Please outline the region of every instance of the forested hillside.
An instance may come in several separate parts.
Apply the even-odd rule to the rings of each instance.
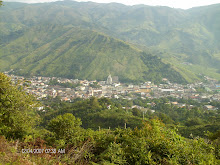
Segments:
[[[166,7],[152,7],[143,5],[131,6],[127,6],[115,3],[107,4],[101,4],[89,2],[81,3],[73,1],[58,2],[42,4],[5,3],[5,6],[0,10],[1,16],[0,24],[1,26],[0,32],[1,37],[1,54],[4,53],[2,49],[5,48],[6,43],[10,43],[17,39],[29,31],[37,25],[48,23],[75,27],[92,30],[106,34],[114,38],[118,38],[134,44],[142,50],[149,52],[162,58],[164,63],[169,63],[189,82],[200,79],[201,75],[206,75],[215,78],[220,79],[219,71],[220,53],[219,37],[218,27],[219,5],[214,5],[206,7],[193,8],[188,10],[174,9]],[[1,63],[8,67],[10,63]],[[48,54],[53,54],[53,52],[48,52]],[[55,38],[57,36],[53,34]]]
[[[82,29],[70,26],[63,26],[46,24],[42,24],[33,27],[22,33],[19,37],[8,43],[6,40],[1,49],[1,69],[7,70],[14,69],[16,74],[28,76],[32,75],[53,76],[93,80],[105,80],[109,74],[111,74],[119,77],[121,82],[140,82],[149,80],[158,83],[165,77],[174,82],[183,83],[187,81],[176,71],[169,65],[165,64],[157,57],[150,54],[147,54],[129,44],[94,31]]]

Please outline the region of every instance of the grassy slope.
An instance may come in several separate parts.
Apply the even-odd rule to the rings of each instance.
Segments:
[[[0,57],[2,65],[0,69],[4,70],[13,68],[18,74],[27,75],[32,75],[55,76],[84,79],[95,80],[93,79],[104,80],[110,74],[119,76],[121,81],[142,81],[151,80],[157,82],[159,82],[161,78],[165,77],[170,78],[171,81],[179,81],[186,82],[179,74],[163,63],[158,59],[149,54],[144,54],[136,48],[122,41],[112,38],[100,33],[93,31],[70,27],[71,26],[43,25],[39,25],[25,32],[23,36],[19,37],[15,40],[1,47],[1,52]],[[171,75],[175,75],[178,77],[173,77],[168,73],[174,73]]]

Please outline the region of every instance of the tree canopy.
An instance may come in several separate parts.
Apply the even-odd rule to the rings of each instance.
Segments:
[[[38,104],[34,99],[33,97],[27,94],[23,91],[22,91],[20,86],[15,84],[12,84],[11,80],[7,76],[2,73],[0,73],[0,134],[2,134],[9,138],[21,138],[32,131],[33,126],[34,126],[37,119],[37,116],[35,112],[38,105]]]

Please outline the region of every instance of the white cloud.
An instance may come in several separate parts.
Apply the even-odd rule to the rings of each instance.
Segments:
[[[142,4],[153,6],[167,6],[177,8],[187,9],[193,7],[198,6],[202,6],[207,5],[220,3],[220,0],[77,0],[75,1],[81,2],[94,1],[92,2],[104,3],[115,2],[122,3],[127,5],[131,5]],[[35,3],[50,2],[59,1],[57,0],[4,0],[2,1],[9,2],[18,2]]]

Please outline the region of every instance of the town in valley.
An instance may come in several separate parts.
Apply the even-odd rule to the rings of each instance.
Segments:
[[[39,100],[50,97],[54,98],[58,97],[61,101],[72,102],[74,99],[79,98],[86,99],[91,97],[95,97],[100,98],[102,97],[118,99],[120,98],[124,99],[131,100],[141,97],[143,99],[149,98],[149,99],[166,97],[170,97],[180,99],[190,99],[194,100],[198,102],[203,102],[220,101],[220,85],[218,81],[209,77],[205,76],[206,83],[202,82],[199,82],[191,84],[185,84],[187,85],[172,83],[167,79],[163,77],[163,83],[157,85],[150,81],[145,82],[140,84],[134,84],[120,83],[118,77],[109,75],[106,79],[106,81],[95,81],[72,79],[63,78],[55,77],[48,77],[34,76],[30,78],[26,78],[22,76],[13,75],[9,71],[4,73],[11,77],[12,82],[16,82],[23,86],[25,91],[30,94],[34,95]],[[173,104],[179,107],[193,107],[193,105],[187,105],[183,103],[173,102],[170,101],[169,104]],[[208,110],[217,110],[218,108],[208,104],[203,107]],[[143,108],[145,107],[134,106],[129,108]],[[39,107],[39,110],[44,110],[44,107]]]

